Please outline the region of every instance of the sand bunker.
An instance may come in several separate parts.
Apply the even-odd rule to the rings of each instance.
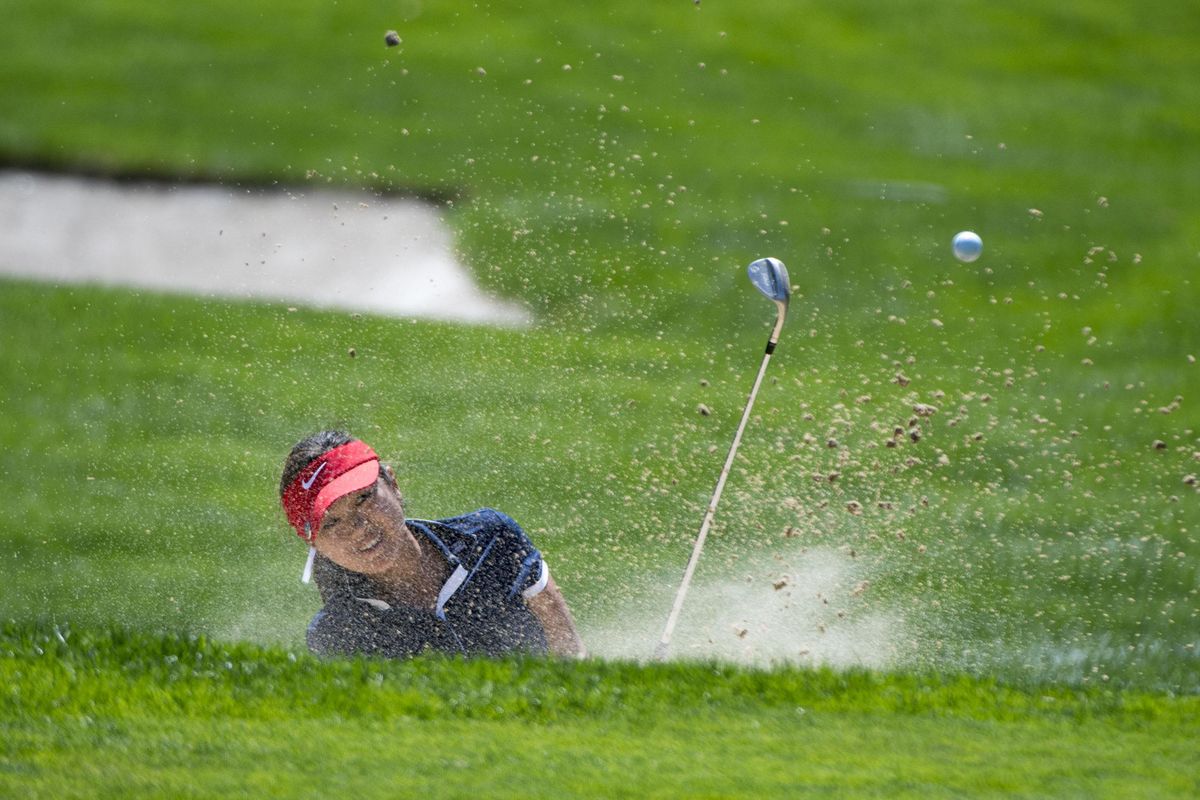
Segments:
[[[417,200],[383,198],[364,192],[313,189],[278,191],[237,189],[218,186],[136,184],[8,171],[0,174],[0,274],[63,283],[95,283],[224,298],[269,300],[378,314],[508,326],[526,325],[531,319],[523,309],[484,295],[454,256],[452,239],[436,208]]]

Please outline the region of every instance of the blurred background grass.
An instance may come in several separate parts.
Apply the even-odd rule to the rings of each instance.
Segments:
[[[276,509],[277,468],[294,440],[329,424],[350,427],[397,464],[415,516],[439,516],[490,503],[514,514],[544,547],[586,630],[615,624],[637,645],[658,632],[754,371],[771,312],[741,276],[746,261],[770,253],[788,262],[796,290],[791,318],[696,580],[770,587],[819,552],[844,564],[848,578],[795,590],[799,628],[758,630],[750,606],[742,636],[794,640],[796,655],[841,625],[887,612],[905,623],[883,646],[894,663],[1196,690],[1200,631],[1197,462],[1197,290],[1191,278],[1200,252],[1197,17],[1187,6],[1077,0],[1063,4],[904,3],[606,4],[566,8],[546,3],[227,3],[157,6],[143,2],[1,3],[0,160],[11,166],[260,186],[366,185],[382,192],[439,197],[463,258],[483,287],[528,306],[539,323],[529,331],[505,331],[6,280],[0,292],[0,465],[6,504],[0,613],[11,618],[124,623],[296,644],[316,595],[294,582],[303,556]],[[984,236],[984,258],[969,267],[950,258],[949,238],[965,227]],[[683,620],[704,650],[702,607]],[[404,43],[387,50],[382,33],[394,27]]]

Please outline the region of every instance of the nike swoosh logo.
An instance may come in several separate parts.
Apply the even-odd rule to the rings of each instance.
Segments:
[[[319,475],[323,470],[327,464],[327,462],[323,462],[311,476],[306,480],[302,481],[302,488],[305,490],[309,490]]]

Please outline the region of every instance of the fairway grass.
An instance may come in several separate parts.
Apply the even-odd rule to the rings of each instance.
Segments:
[[[185,637],[8,626],[0,639],[0,675],[4,680],[0,793],[36,797],[319,797],[348,791],[356,796],[647,797],[877,796],[898,797],[1014,796],[1181,797],[1197,791],[1200,760],[1195,748],[1200,700],[1147,693],[1032,685],[1020,688],[963,676],[905,676],[861,671],[795,670],[756,671],[704,663],[645,666],[620,662],[473,661],[424,658],[402,664],[362,660],[324,662],[278,650]]]
[[[1177,798],[1196,792],[1194,741],[1156,728],[1134,730],[1102,719],[1079,723],[1040,720],[984,722],[945,716],[927,717],[850,711],[822,714],[805,721],[788,712],[694,712],[682,716],[669,706],[643,722],[578,720],[544,725],[526,722],[395,720],[365,723],[355,718],[273,721],[169,715],[161,718],[68,720],[4,725],[5,751],[0,791],[31,798],[142,797],[323,797],[343,793],[367,799],[406,796],[526,798],[825,797],[1008,797]]]

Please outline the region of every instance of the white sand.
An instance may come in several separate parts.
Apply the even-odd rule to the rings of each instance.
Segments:
[[[766,666],[784,663],[886,668],[902,662],[913,647],[905,620],[895,609],[871,603],[868,576],[862,566],[831,548],[809,548],[790,553],[759,554],[743,560],[733,576],[713,561],[703,562],[689,593],[670,650],[672,658],[729,661]],[[646,586],[625,587],[632,601],[609,618],[585,624],[580,634],[596,656],[646,661],[655,650],[680,577],[676,572],[665,577],[669,594]],[[660,600],[657,608],[646,608],[646,599],[655,594]]]
[[[436,208],[416,200],[377,197],[368,193],[315,189],[276,191],[235,189],[216,186],[133,184],[11,171],[0,172],[0,273],[59,283],[94,283],[225,298],[257,299],[388,315],[510,326],[525,325],[531,320],[525,310],[484,295],[454,256],[452,239]]]

